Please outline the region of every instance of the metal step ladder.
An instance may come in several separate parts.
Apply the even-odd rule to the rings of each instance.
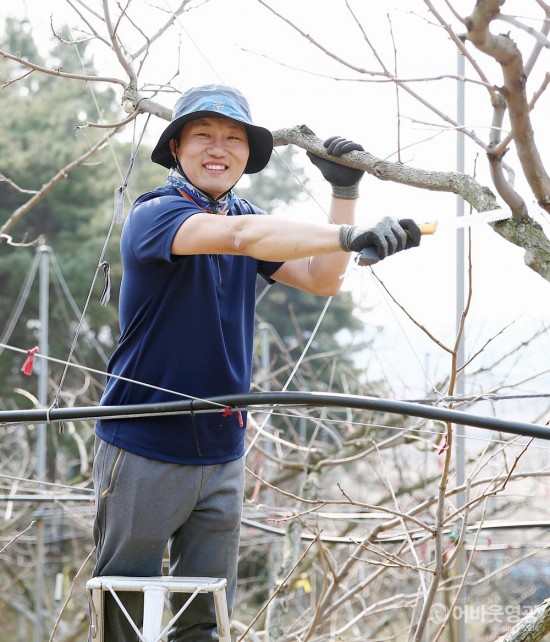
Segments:
[[[225,587],[227,583],[225,578],[196,578],[163,576],[153,577],[102,576],[87,580],[86,587],[89,596],[91,619],[91,634],[93,642],[104,642],[104,597],[106,592],[110,592],[142,642],[159,642],[199,593],[211,593],[214,601],[218,633],[220,642],[231,642],[229,617],[227,607]],[[116,591],[142,591],[144,596],[143,627],[142,633],[124,607]],[[163,629],[162,623],[165,606],[165,598],[169,592],[189,593],[190,597],[178,612],[170,620]]]

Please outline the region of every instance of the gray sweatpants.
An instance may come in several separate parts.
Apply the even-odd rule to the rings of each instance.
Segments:
[[[226,578],[228,610],[231,615],[236,589],[238,549],[244,484],[244,459],[217,465],[201,466],[172,464],[141,457],[97,439],[93,475],[96,503],[94,530],[97,560],[93,575],[160,576],[164,552],[168,546],[170,575],[177,576]],[[202,642],[218,640],[212,594],[199,594],[170,631],[169,639],[173,642]],[[138,639],[112,596],[105,593],[105,642],[132,642]],[[120,593],[122,601],[138,627],[142,624],[143,597],[141,593]],[[177,611],[189,595],[174,593],[170,600],[172,611]]]

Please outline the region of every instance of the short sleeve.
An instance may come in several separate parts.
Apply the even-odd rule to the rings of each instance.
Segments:
[[[181,226],[188,218],[199,211],[179,196],[167,195],[153,198],[136,204],[127,219],[128,231],[127,229],[128,240],[131,250],[137,260],[142,262],[163,261],[173,262],[179,259],[171,254],[171,249],[174,237]]]

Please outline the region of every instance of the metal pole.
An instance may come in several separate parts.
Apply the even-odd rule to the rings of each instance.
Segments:
[[[39,342],[39,352],[43,357],[48,357],[49,309],[49,268],[51,248],[43,245],[36,250],[40,253],[39,280],[39,325],[40,329]],[[38,428],[37,447],[37,478],[43,482],[46,478],[46,444],[47,428],[46,424],[40,424]],[[47,406],[48,361],[44,358],[39,360],[38,377],[38,400],[41,407]]]
[[[265,392],[271,392],[270,363],[271,359],[270,350],[270,325],[264,322],[260,324],[258,329],[261,337],[261,386]],[[274,550],[273,538],[268,549],[268,560],[267,577],[268,585],[271,591],[274,584],[275,571],[275,567],[278,561],[278,557]],[[264,447],[267,455],[265,462],[265,475],[269,480],[270,474],[271,462],[269,458],[273,451],[273,445],[271,441],[267,440]],[[269,509],[273,509],[275,499],[273,490],[269,488],[266,491],[266,502]],[[263,423],[264,430],[269,430],[270,426],[270,410],[265,415],[265,419]],[[273,512],[272,517],[275,517]]]
[[[43,357],[48,357],[49,311],[49,269],[51,248],[42,244],[36,251],[40,254],[39,277],[39,325],[40,329],[39,342],[39,352]],[[43,596],[45,591],[44,572],[44,526],[42,509],[39,509],[36,515],[36,557],[34,642],[42,642],[43,634],[42,614]],[[36,474],[39,481],[46,481],[47,425],[41,423],[38,427],[37,440],[37,461]],[[48,359],[40,359],[38,374],[38,403],[43,407],[47,406]]]
[[[465,303],[465,252],[464,229],[457,229],[456,248],[457,259],[456,286],[456,324],[457,332],[460,331]],[[461,424],[456,424],[455,432],[456,464],[456,482],[459,487],[463,485],[465,478],[465,426]],[[462,79],[465,74],[465,62],[463,54],[458,50],[457,55],[457,122],[462,127],[465,122],[465,85]],[[458,642],[466,642],[465,599],[465,595],[463,590],[459,596]],[[465,165],[465,142],[464,135],[459,127],[457,134],[457,172],[464,173]],[[457,557],[457,572],[460,579],[463,575],[466,568],[466,552],[464,546]],[[457,363],[460,368],[465,362],[465,337],[463,333],[457,347]],[[465,390],[464,374],[463,370],[457,377],[456,386],[456,393],[458,397],[464,396]],[[464,216],[464,203],[463,198],[457,195],[456,202],[456,211],[457,217]],[[461,490],[457,495],[457,507],[463,506],[465,502],[465,494]]]

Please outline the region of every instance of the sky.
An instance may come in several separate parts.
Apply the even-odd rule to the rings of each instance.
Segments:
[[[180,74],[171,84],[178,91],[159,95],[155,99],[171,108],[179,92],[193,85],[219,82],[239,87],[249,100],[255,122],[272,130],[306,123],[321,139],[337,134],[358,141],[374,156],[397,162],[398,142],[402,148],[401,161],[415,167],[444,171],[456,170],[456,132],[446,130],[433,114],[390,84],[351,68],[378,69],[378,64],[343,0],[320,3],[316,0],[271,0],[267,3],[288,19],[288,23],[276,17],[258,0],[211,0],[180,16],[175,27],[153,46],[140,77],[143,84],[168,82],[179,69]],[[432,388],[449,367],[449,356],[410,321],[403,309],[447,346],[453,344],[457,312],[457,272],[456,233],[441,226],[434,236],[424,237],[420,247],[380,262],[373,271],[351,264],[344,286],[353,292],[358,308],[368,306],[368,312],[361,312],[367,336],[375,336],[377,350],[363,366],[370,376],[383,376],[405,394],[416,394]],[[483,356],[473,361],[469,371],[490,362],[519,341],[523,341],[546,322],[550,284],[524,266],[522,250],[502,240],[486,224],[473,227],[473,298],[465,340],[466,354],[474,354],[489,342]],[[392,70],[396,64],[400,77],[419,80],[410,85],[448,114],[456,115],[456,81],[452,78],[438,82],[424,79],[456,74],[457,56],[445,33],[427,15],[421,0],[350,1],[375,49]],[[368,225],[387,215],[401,219],[453,221],[457,212],[457,197],[383,182],[367,175],[362,180],[357,222]],[[64,0],[24,0],[15,7],[0,9],[0,15],[8,10],[31,15],[37,35],[48,34],[50,14],[56,27],[72,21]],[[503,380],[513,381],[544,371],[549,339],[544,336],[527,349],[519,361],[496,368]],[[301,152],[314,196],[283,215],[325,221],[330,190]],[[466,86],[466,122],[485,140],[490,116],[485,89],[471,83]],[[128,6],[133,18],[150,36],[164,20],[166,8],[179,4],[178,0],[134,1]],[[480,183],[490,185],[484,154],[467,142],[465,172],[476,175]],[[124,79],[123,69],[105,47],[98,48],[96,59],[99,70]],[[349,65],[334,60],[290,26],[289,21]],[[524,15],[527,2],[508,0],[504,8],[508,14]],[[548,388],[548,373],[525,385],[522,389]],[[474,0],[457,0],[454,4],[464,16],[473,9]],[[153,143],[166,123],[157,121],[147,131]],[[501,81],[500,70],[483,59],[494,83]],[[548,124],[535,120],[539,140],[547,139]],[[395,304],[380,285],[380,279],[399,303]],[[125,32],[127,42],[137,42],[136,33]],[[509,32],[510,26],[500,22],[495,29]],[[537,111],[548,114],[548,104]],[[89,4],[100,10],[99,0]],[[399,99],[400,121],[395,113]],[[534,217],[541,216],[531,205]]]

